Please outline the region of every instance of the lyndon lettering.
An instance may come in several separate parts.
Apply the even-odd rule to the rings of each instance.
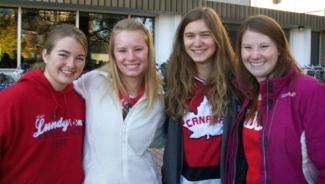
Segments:
[[[66,132],[69,126],[69,125],[82,126],[82,124],[81,120],[76,120],[73,124],[71,123],[72,121],[73,120],[69,119],[64,120],[62,116],[59,120],[46,123],[45,120],[44,115],[40,115],[36,117],[35,125],[36,131],[33,135],[34,138],[36,138],[45,133],[52,130],[57,129],[62,129],[62,132]]]

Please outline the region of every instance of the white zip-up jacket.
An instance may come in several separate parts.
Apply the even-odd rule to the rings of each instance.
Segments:
[[[102,71],[95,70],[82,75],[75,83],[75,88],[84,98],[86,102],[86,125],[83,162],[85,173],[84,184],[156,184],[160,183],[158,174],[156,164],[151,154],[147,149],[151,146],[162,146],[164,143],[163,124],[165,117],[163,101],[163,96],[161,95],[154,101],[153,105],[150,109],[146,108],[145,95],[131,108],[124,120],[122,116],[122,108],[120,104],[120,100],[109,81],[109,74]]]

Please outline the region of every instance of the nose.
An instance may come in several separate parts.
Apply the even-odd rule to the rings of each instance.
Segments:
[[[74,67],[75,65],[75,59],[73,57],[69,57],[66,61],[66,65],[70,67]]]
[[[259,50],[257,49],[253,49],[250,54],[251,59],[259,59],[261,56],[261,54]]]
[[[132,61],[135,60],[136,57],[134,51],[130,50],[129,52],[128,50],[127,59],[128,61]]]
[[[193,42],[194,46],[201,46],[202,41],[201,40],[200,36],[195,36],[194,40],[194,44]]]

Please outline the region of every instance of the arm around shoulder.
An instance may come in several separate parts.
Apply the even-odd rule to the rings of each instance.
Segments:
[[[86,98],[88,94],[88,91],[100,81],[98,80],[102,77],[106,77],[107,75],[107,73],[106,72],[102,72],[97,70],[94,70],[84,74],[78,78],[78,79],[73,82],[74,84],[74,89],[84,98]]]

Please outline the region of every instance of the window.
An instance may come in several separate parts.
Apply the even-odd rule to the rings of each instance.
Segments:
[[[320,32],[312,31],[311,34],[311,59],[310,57],[311,61],[311,65],[317,65],[321,64],[320,59]]]
[[[17,66],[16,57],[17,59],[17,50],[16,52],[17,44],[17,9],[5,8],[1,8],[0,6],[0,68],[16,68]]]
[[[49,10],[48,10],[22,9],[22,22],[21,49],[22,47],[21,55],[22,61],[21,68],[25,70],[30,68],[33,64],[37,62],[41,62],[41,50],[44,43],[46,34],[52,26],[62,23],[75,24],[75,12]]]
[[[116,23],[121,20],[128,17],[126,15],[108,14],[100,14],[81,12],[80,15],[80,23],[79,27],[86,35],[88,39],[89,51],[87,62],[85,67],[85,71],[100,67],[101,66],[109,61],[108,54],[108,45],[110,36],[113,28]]]
[[[153,17],[139,16],[133,16],[131,17],[143,23],[149,31],[153,34],[154,32],[154,19]]]
[[[97,68],[101,66],[109,61],[108,50],[108,46],[111,33],[114,26],[117,22],[128,17],[128,15],[118,14],[104,14],[96,13],[80,12],[80,21],[79,28],[87,35],[89,46],[89,52],[87,62],[85,69],[86,71],[91,70]],[[150,17],[140,16],[130,16],[141,22],[153,33],[154,27],[154,18]]]
[[[42,62],[41,54],[41,50],[43,46],[47,32],[54,26],[62,23],[66,23],[75,25],[77,16],[75,11],[68,11],[50,10],[26,8],[21,9],[16,8],[0,7],[0,68],[11,69],[21,68],[24,70],[29,70],[36,62]],[[152,17],[134,15],[120,14],[97,13],[85,12],[79,12],[79,27],[87,36],[89,48],[85,70],[91,70],[101,66],[109,61],[108,52],[108,46],[110,35],[115,24],[122,19],[129,17],[133,18],[141,22],[154,34],[154,18]],[[17,54],[17,42],[18,38],[21,38],[20,46],[21,50]],[[21,17],[21,30],[17,32],[18,24],[18,17]]]

